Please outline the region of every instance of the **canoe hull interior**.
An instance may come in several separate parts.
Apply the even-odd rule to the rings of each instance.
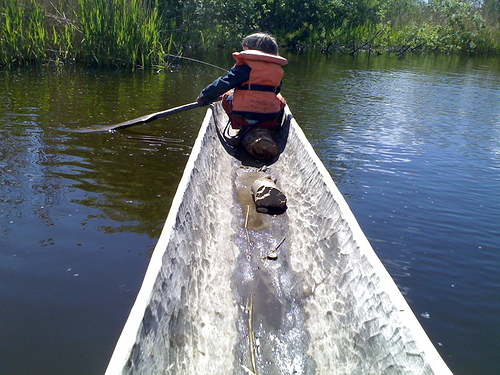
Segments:
[[[107,374],[129,373],[216,374],[276,373],[323,374],[367,374],[390,373],[446,374],[450,372],[430,341],[391,278],[372,249],[344,199],[287,108],[286,146],[276,162],[261,168],[246,164],[228,154],[215,131],[225,125],[227,119],[219,104],[208,110],[149,266],[141,289],[109,363]],[[253,206],[250,190],[251,182],[264,173],[274,178],[287,197],[287,210],[281,215],[258,214]],[[271,250],[278,258],[269,256]]]

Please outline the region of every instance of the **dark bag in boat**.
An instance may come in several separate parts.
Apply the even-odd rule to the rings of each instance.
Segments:
[[[278,156],[279,152],[278,146],[272,135],[271,131],[266,129],[256,128],[249,131],[244,137],[242,141],[242,144],[246,151],[257,159],[264,160],[272,159]]]

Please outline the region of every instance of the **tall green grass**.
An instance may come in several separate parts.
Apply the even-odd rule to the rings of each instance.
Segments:
[[[158,15],[157,4],[138,0],[78,0],[79,10],[79,22],[81,34],[81,44],[83,57],[86,61],[95,63],[99,65],[128,65],[132,66],[139,65],[143,66],[161,63],[165,54],[163,44],[160,38],[161,23]]]
[[[17,0],[9,0],[7,1],[2,1],[1,7],[0,38],[0,62],[6,65],[15,64],[27,60],[33,60],[44,59],[46,56],[47,34],[44,25],[44,12],[40,5],[34,0],[28,2],[20,7]]]
[[[72,2],[73,8],[63,9],[62,2],[42,5],[38,0],[0,0],[0,64],[9,66],[52,61],[58,63],[75,60],[98,66],[132,67],[132,69],[163,64],[165,54],[165,46],[169,46],[169,40],[163,38],[162,25],[158,10],[158,0],[76,0]]]

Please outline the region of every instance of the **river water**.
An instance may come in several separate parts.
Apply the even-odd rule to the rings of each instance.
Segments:
[[[96,374],[103,373],[122,327],[135,298],[203,116],[204,109],[196,109],[116,133],[81,134],[72,131],[96,124],[111,124],[193,101],[202,88],[223,72],[214,68],[189,61],[166,70],[149,72],[90,71],[67,67],[60,70],[47,68],[9,72],[0,70],[0,374]],[[284,53],[291,63],[286,68],[283,92],[294,115],[347,200],[366,235],[445,361],[456,374],[500,374],[500,275],[497,270],[500,264],[500,60],[491,58],[359,56],[353,57]],[[223,67],[231,67],[230,53],[203,59]]]

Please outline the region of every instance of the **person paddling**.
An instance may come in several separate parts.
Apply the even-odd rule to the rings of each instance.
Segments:
[[[222,96],[222,105],[229,117],[232,129],[239,129],[239,142],[248,137],[245,143],[246,148],[251,154],[260,159],[274,158],[278,153],[278,147],[270,132],[276,129],[281,119],[286,102],[280,93],[283,76],[283,66],[287,64],[287,60],[278,55],[278,45],[274,37],[265,33],[255,33],[244,38],[242,43],[243,51],[233,53],[236,62],[227,75],[219,78],[202,90],[197,99],[198,104],[207,105]],[[250,137],[250,133],[254,133],[254,137]]]

